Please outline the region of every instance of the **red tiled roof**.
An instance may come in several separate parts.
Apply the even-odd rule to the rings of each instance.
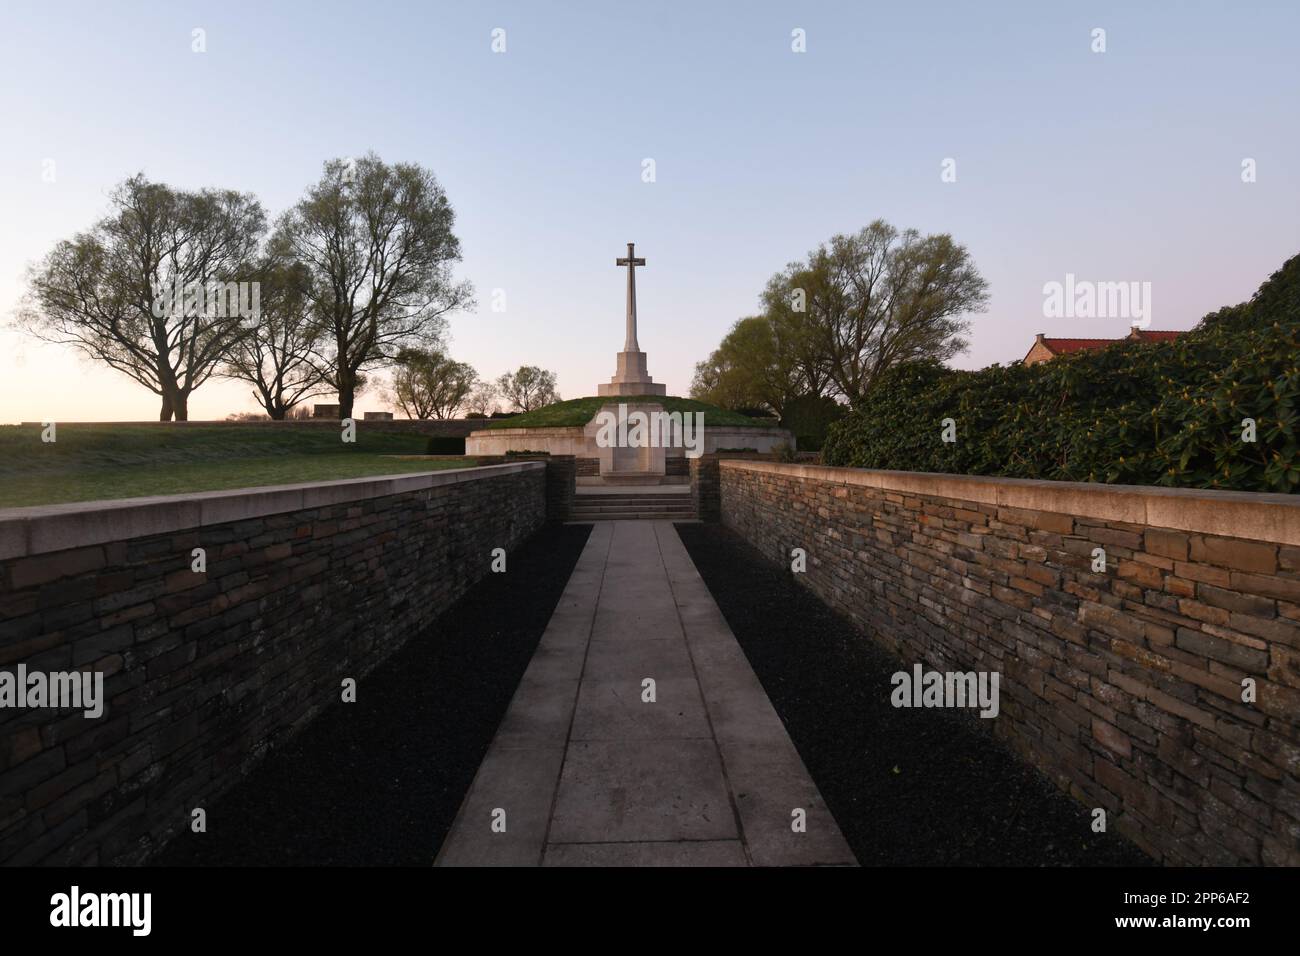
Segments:
[[[1140,339],[1146,341],[1172,341],[1182,334],[1182,331],[1174,330],[1148,330],[1136,329],[1136,336]]]
[[[1173,341],[1185,332],[1178,330],[1145,330],[1134,327],[1126,338],[1093,338],[1036,336],[1035,343],[1022,361],[1026,361],[1033,350],[1040,343],[1054,356],[1087,350],[1103,348],[1118,342],[1135,340],[1139,341],[1162,342]]]
[[[1101,348],[1123,340],[1110,338],[1054,338],[1044,337],[1043,343],[1049,350],[1058,355],[1089,349]]]
[[[1134,328],[1126,339],[1104,338],[1043,337],[1043,344],[1055,354],[1065,354],[1090,349],[1101,348],[1114,343],[1135,338],[1142,341],[1172,341],[1184,333],[1179,330],[1146,330]]]

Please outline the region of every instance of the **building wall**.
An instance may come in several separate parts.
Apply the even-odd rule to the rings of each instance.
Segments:
[[[426,629],[439,613],[489,570],[492,548],[512,549],[546,520],[546,471],[542,462],[527,462],[376,480],[334,481],[297,487],[0,511],[0,670],[89,671],[104,674],[105,711],[98,719],[68,710],[0,708],[0,864],[136,863],[143,861],[272,749],[281,745],[325,707],[340,703],[343,678],[361,678],[410,638],[432,639]],[[196,547],[205,552],[206,570],[192,570]]]
[[[981,721],[1087,807],[1104,807],[1114,825],[1157,859],[1170,864],[1300,864],[1300,496],[1142,488],[725,461],[719,467],[720,518],[774,560],[789,566],[791,548],[807,550],[807,570],[798,579],[905,662],[943,671],[995,671],[1001,674],[1001,713]],[[1105,549],[1105,573],[1092,571],[1096,548]],[[1243,680],[1253,680],[1258,699],[1243,702]]]
[[[503,455],[509,451],[546,451],[556,455],[572,455],[580,459],[600,459],[602,450],[597,444],[595,426],[575,427],[557,428],[514,428],[482,429],[471,434],[466,441],[466,455]],[[703,453],[717,453],[725,449],[749,449],[762,453],[770,452],[782,444],[795,445],[794,435],[784,429],[767,427],[709,426],[706,420],[703,432]],[[684,454],[683,446],[678,445],[666,447],[666,457]]]
[[[1023,364],[1027,366],[1050,360],[1056,356],[1041,342],[1035,342],[1023,360]]]

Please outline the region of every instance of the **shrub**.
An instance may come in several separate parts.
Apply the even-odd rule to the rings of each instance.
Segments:
[[[797,460],[795,449],[788,442],[781,442],[773,447],[771,453],[773,458],[777,461],[791,463]]]
[[[846,408],[831,398],[808,395],[790,400],[784,406],[780,425],[794,434],[799,450],[818,451],[823,447],[829,427],[846,414]]]
[[[1250,302],[1207,315],[1195,329],[1172,342],[1120,342],[1106,348],[1063,356],[1031,367],[994,365],[976,372],[949,370],[933,362],[907,363],[885,373],[854,412],[831,427],[823,451],[826,464],[862,467],[1051,479],[1284,492],[1300,491],[1300,454],[1297,447],[1297,417],[1300,404],[1300,259],[1297,255],[1266,281]],[[957,442],[941,442],[942,420],[954,419]],[[1243,441],[1243,419],[1255,420],[1256,441]]]
[[[464,436],[431,436],[428,440],[426,454],[433,455],[464,455],[466,444]]]

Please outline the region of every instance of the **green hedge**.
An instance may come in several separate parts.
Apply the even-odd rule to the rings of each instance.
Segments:
[[[798,449],[802,451],[820,451],[824,445],[829,427],[844,416],[846,409],[832,398],[820,398],[812,396],[805,396],[789,400],[783,409],[781,425],[795,436]]]
[[[426,454],[433,455],[465,455],[466,441],[464,436],[429,436],[426,448]]]
[[[994,365],[976,372],[949,370],[933,362],[908,363],[885,372],[859,408],[831,428],[822,455],[827,465],[1065,480],[1282,492],[1300,492],[1297,415],[1300,410],[1300,256],[1292,258],[1260,288],[1250,302],[1207,315],[1195,330],[1170,343],[1122,342],[1104,349],[1075,353],[1030,367]],[[957,442],[942,442],[942,420],[955,420]],[[1256,442],[1242,441],[1245,418],[1255,419]]]

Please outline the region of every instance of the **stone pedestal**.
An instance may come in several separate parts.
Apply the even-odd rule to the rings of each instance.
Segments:
[[[584,429],[585,436],[596,446],[596,456],[600,461],[599,473],[604,483],[630,482],[640,484],[658,484],[663,480],[666,470],[666,448],[659,444],[651,444],[649,434],[645,443],[637,445],[605,444],[599,440],[602,417],[625,421],[635,412],[641,412],[652,418],[664,408],[656,403],[611,403],[603,406],[600,411]]]
[[[616,373],[608,384],[598,384],[598,396],[621,396],[666,395],[666,385],[655,383],[648,373],[646,365],[646,354],[642,351],[622,351],[617,354],[617,366]]]

